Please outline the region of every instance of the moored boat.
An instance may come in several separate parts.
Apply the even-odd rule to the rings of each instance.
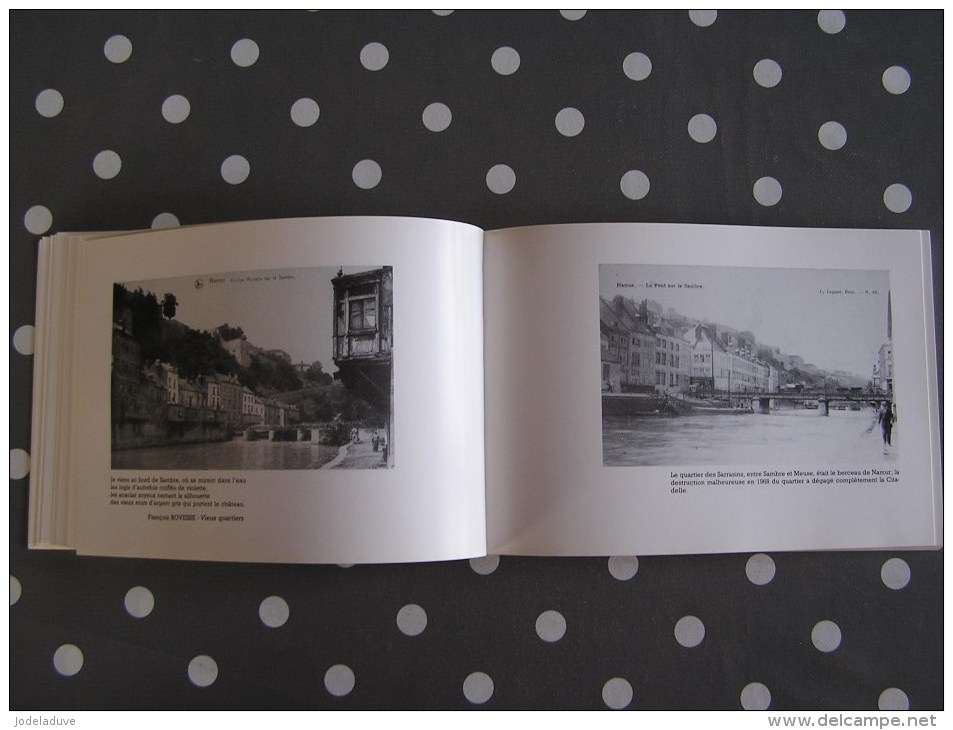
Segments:
[[[686,396],[677,396],[669,395],[666,399],[665,411],[675,415],[742,415],[754,413],[750,403],[737,402],[733,404],[725,400],[693,398]]]
[[[662,415],[666,400],[664,396],[654,393],[620,393],[602,392],[602,415],[618,416],[639,415]]]

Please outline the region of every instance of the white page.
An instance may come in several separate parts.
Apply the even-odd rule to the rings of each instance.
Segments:
[[[784,229],[641,224],[550,225],[488,232],[485,237],[486,424],[488,547],[491,553],[601,555],[935,546],[940,543],[940,468],[929,237],[918,232]],[[855,282],[880,281],[889,285],[895,376],[893,387],[898,417],[892,445],[881,445],[879,429],[865,432],[876,411],[830,413],[828,425],[855,418],[850,448],[819,455],[828,444],[793,450],[788,446],[826,426],[819,420],[797,422],[794,437],[770,442],[773,427],[785,416],[810,416],[802,402],[788,401],[791,411],[727,416],[739,419],[716,430],[701,424],[695,441],[673,437],[668,459],[655,446],[666,430],[690,423],[681,416],[645,416],[603,437],[600,323],[600,272],[617,277],[618,291],[636,301],[659,300],[659,311],[710,319],[730,328],[753,329],[758,341],[779,345],[798,329],[801,339],[786,354],[807,356],[819,341],[830,343],[814,357],[819,368],[861,347],[848,311],[865,301],[884,342],[887,328],[885,298],[857,292]],[[745,424],[745,443],[732,443],[730,430]],[[755,449],[762,438],[771,448]],[[790,314],[777,311],[784,301]]]
[[[485,555],[482,359],[482,231],[469,225],[422,219],[356,217],[249,222],[167,230],[105,238],[83,244],[78,280],[81,297],[76,309],[78,340],[74,410],[85,415],[75,425],[72,467],[77,489],[77,548],[80,553],[191,559],[285,562],[387,562],[447,559]],[[111,456],[110,372],[113,283],[122,282],[157,294],[179,292],[176,320],[201,331],[222,322],[259,328],[245,335],[256,347],[285,349],[296,363],[295,347],[322,328],[329,330],[336,313],[329,293],[312,302],[308,291],[331,291],[328,282],[340,266],[343,274],[387,266],[393,271],[393,422],[387,426],[391,463],[373,461],[374,468],[315,469],[301,468],[151,467],[111,469],[115,463],[145,464],[146,449],[125,449],[115,457]],[[167,479],[185,496],[161,506],[110,503],[110,477],[123,477],[123,497],[143,478],[143,489],[166,489]],[[186,448],[165,445],[171,465]],[[364,450],[372,438],[371,430],[357,433]],[[226,305],[211,298],[227,288]],[[175,514],[193,515],[192,519],[170,519]],[[197,290],[181,287],[181,276]],[[325,359],[325,373],[334,371]]]

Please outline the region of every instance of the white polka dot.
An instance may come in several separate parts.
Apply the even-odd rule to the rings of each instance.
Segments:
[[[497,194],[505,194],[511,191],[514,187],[516,183],[516,175],[514,170],[510,167],[504,164],[497,164],[489,169],[486,176],[486,186],[493,192]]]
[[[382,171],[380,165],[374,161],[369,159],[365,159],[358,162],[354,167],[352,171],[352,178],[356,186],[365,190],[374,188],[381,182],[382,176]]]
[[[565,634],[567,626],[566,621],[562,614],[554,610],[547,610],[540,614],[537,618],[535,626],[536,632],[541,640],[551,643],[556,642],[563,638]]]
[[[778,203],[781,199],[783,191],[780,182],[774,178],[766,176],[756,181],[753,187],[753,194],[756,201],[763,206],[769,207]]]
[[[162,105],[161,110],[163,118],[168,122],[172,124],[178,124],[186,120],[190,113],[190,103],[188,99],[181,95],[171,95],[165,99]]]
[[[847,132],[843,125],[835,121],[828,121],[821,125],[818,131],[818,138],[820,143],[824,148],[834,151],[841,149],[847,143]]]
[[[763,684],[757,682],[753,682],[745,686],[740,695],[741,704],[744,710],[753,711],[761,711],[766,710],[770,707],[771,699],[771,694],[768,688]]]
[[[714,119],[710,116],[706,114],[696,114],[690,119],[687,127],[689,135],[695,142],[702,143],[707,143],[714,139],[717,132],[717,125]]]
[[[244,68],[254,65],[259,60],[260,50],[258,44],[252,39],[245,38],[239,40],[234,43],[231,49],[230,54],[231,59],[235,65]]]
[[[463,694],[468,701],[473,704],[482,704],[488,701],[492,696],[494,692],[494,684],[492,678],[483,672],[473,672],[466,677],[463,683]]]
[[[291,105],[290,114],[293,123],[302,128],[309,127],[315,124],[319,118],[320,110],[319,106],[315,100],[310,98],[305,97],[297,100]]]
[[[191,660],[188,667],[188,676],[190,681],[195,685],[199,687],[207,687],[214,683],[218,676],[218,668],[217,664],[213,658],[207,655],[198,655]]]
[[[16,577],[11,575],[10,578],[10,606],[12,606],[20,600],[22,593],[22,587],[20,582]]]
[[[689,10],[689,16],[692,23],[699,27],[707,27],[712,25],[717,19],[717,10]]]
[[[624,196],[632,200],[640,200],[648,195],[650,188],[650,182],[648,177],[640,170],[630,170],[623,175],[620,181],[620,187]]]
[[[476,573],[480,575],[489,575],[496,571],[500,562],[500,556],[496,555],[488,555],[484,557],[471,559],[469,561],[470,568]]]
[[[813,627],[811,635],[812,642],[818,650],[825,653],[829,653],[835,651],[840,645],[842,638],[841,630],[837,624],[828,620],[824,620],[819,622]]]
[[[157,215],[153,220],[151,224],[151,228],[158,229],[178,227],[180,224],[178,217],[171,213],[168,212],[164,212]]]
[[[688,615],[681,618],[676,624],[674,628],[674,634],[677,642],[684,647],[691,648],[698,646],[704,638],[705,634],[705,628],[703,622],[695,616]]]
[[[586,14],[587,10],[561,10],[559,11],[563,18],[570,21],[576,21],[582,19]]]
[[[132,53],[132,44],[129,38],[123,35],[115,35],[106,40],[104,47],[104,56],[111,62],[115,64],[120,64],[128,60]]]
[[[434,102],[425,107],[422,114],[422,121],[424,125],[429,131],[436,132],[441,132],[445,130],[450,126],[452,119],[452,114],[450,108],[445,104],[438,102]]]
[[[53,656],[53,664],[55,669],[60,675],[67,676],[73,676],[81,670],[84,662],[84,658],[80,648],[72,644],[64,644],[57,648]]]
[[[30,456],[28,452],[19,448],[10,449],[10,479],[17,480],[24,478],[29,474],[30,468]]]
[[[897,688],[888,688],[881,693],[878,698],[878,709],[885,712],[905,712],[909,711],[909,699],[905,692]]]
[[[389,60],[389,54],[388,49],[382,44],[375,41],[364,46],[360,53],[360,62],[368,71],[378,71],[384,68],[387,64]]]
[[[782,78],[782,70],[779,64],[775,61],[771,59],[762,59],[756,63],[753,69],[753,76],[757,84],[765,88],[772,88],[778,85]]]
[[[491,57],[491,65],[494,71],[501,75],[510,75],[516,72],[519,68],[521,59],[519,53],[511,47],[505,46],[496,49]]]
[[[135,586],[127,591],[124,600],[125,609],[129,615],[135,618],[143,618],[151,614],[155,603],[153,594],[149,589],[143,586]]]
[[[608,569],[611,576],[617,580],[622,581],[630,580],[637,574],[639,567],[639,559],[635,556],[613,556],[608,559]]]
[[[324,684],[327,691],[332,695],[339,697],[345,696],[351,692],[355,685],[355,676],[352,670],[348,666],[341,664],[330,667],[326,672],[324,678]]]
[[[273,595],[262,600],[259,607],[259,615],[260,619],[264,625],[270,628],[278,628],[284,625],[288,621],[290,614],[290,610],[287,602],[281,596]]]
[[[623,62],[623,70],[625,75],[630,79],[634,81],[642,81],[649,77],[652,71],[652,63],[650,59],[646,54],[639,52],[634,52],[627,55]]]
[[[883,200],[884,204],[891,212],[898,213],[902,213],[908,210],[912,204],[912,192],[905,185],[898,183],[894,183],[886,188],[883,195]]]
[[[42,205],[34,205],[28,209],[24,217],[24,225],[29,232],[37,235],[41,235],[47,232],[51,227],[53,222],[52,213],[48,208]]]
[[[823,10],[818,13],[817,20],[819,26],[822,31],[828,34],[837,34],[846,26],[846,17],[842,10]]]
[[[884,585],[893,590],[900,590],[904,588],[909,584],[911,577],[911,572],[908,564],[903,559],[897,558],[891,558],[884,563],[881,569],[881,579]]]
[[[577,109],[571,107],[567,107],[560,110],[555,117],[555,125],[558,132],[562,135],[568,137],[572,137],[576,136],[582,132],[585,124],[585,120],[583,114]]]
[[[450,10],[431,10],[434,14],[441,17],[445,17],[450,15],[454,12],[451,8]]]
[[[774,561],[769,555],[761,553],[750,556],[746,564],[745,570],[747,577],[751,583],[761,586],[770,583],[775,576],[776,568]]]
[[[35,107],[37,112],[42,116],[46,118],[51,118],[59,115],[64,107],[64,99],[61,93],[55,89],[49,88],[40,92],[35,99]]]
[[[627,707],[632,701],[634,695],[632,686],[628,681],[622,678],[617,677],[609,680],[604,684],[602,691],[602,698],[605,705],[611,709],[621,710]]]
[[[93,169],[96,175],[102,179],[107,180],[114,178],[119,174],[122,166],[122,162],[120,157],[115,151],[109,150],[103,150],[94,157],[93,164]]]
[[[904,68],[900,66],[891,66],[884,71],[882,77],[882,82],[885,89],[890,93],[894,95],[899,95],[905,93],[909,88],[911,84],[911,78],[909,72]]]
[[[243,183],[248,177],[250,173],[250,163],[246,158],[240,155],[231,155],[224,160],[220,169],[221,175],[224,181],[230,184],[235,185]]]
[[[407,636],[416,636],[422,633],[426,629],[427,623],[427,615],[425,611],[421,606],[414,604],[407,604],[398,611],[396,618],[396,624],[401,633]]]
[[[32,355],[34,351],[34,336],[35,330],[32,325],[23,325],[14,332],[13,339],[13,344],[14,348],[19,354],[26,355]]]

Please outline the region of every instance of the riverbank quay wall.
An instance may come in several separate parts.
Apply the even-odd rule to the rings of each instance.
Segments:
[[[232,437],[225,412],[207,408],[185,406],[177,404],[163,404],[153,410],[150,418],[135,418],[113,419],[111,435],[112,450],[118,450],[184,444],[226,441]]]

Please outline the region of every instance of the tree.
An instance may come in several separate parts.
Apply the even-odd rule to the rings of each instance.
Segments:
[[[216,328],[215,330],[224,342],[236,339],[245,339],[245,334],[243,330],[240,326],[233,327],[226,323]]]
[[[259,393],[266,391],[275,392],[287,392],[301,389],[301,382],[292,365],[281,358],[276,358],[262,353],[258,355],[252,354],[250,365],[239,372],[239,378],[242,384]]]
[[[173,293],[166,293],[162,301],[162,312],[165,317],[170,320],[174,318],[178,304],[177,299]]]
[[[319,361],[314,361],[303,375],[306,380],[321,385],[330,385],[333,381],[333,377],[331,374],[324,372],[322,363]]]
[[[113,293],[113,321],[127,321],[131,322],[131,332],[139,344],[142,363],[150,363],[160,356],[162,344],[161,308],[158,301],[152,292],[145,293],[141,288],[131,291],[121,284],[114,284]]]

